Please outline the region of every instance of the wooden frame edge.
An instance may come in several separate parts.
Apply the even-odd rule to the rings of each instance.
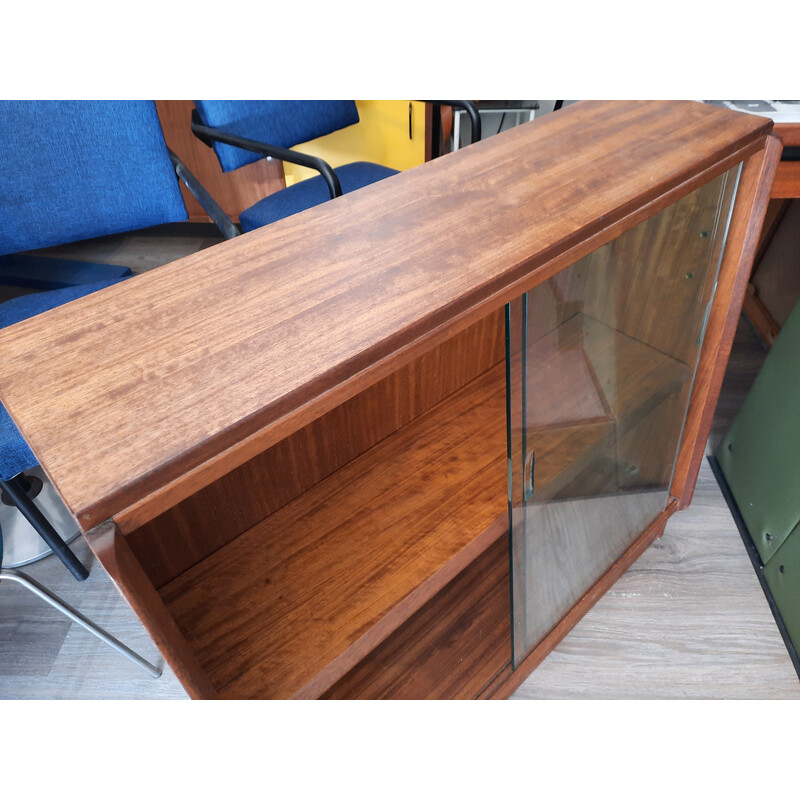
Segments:
[[[678,508],[683,510],[691,503],[695,485],[743,303],[769,200],[772,185],[782,150],[781,142],[775,135],[765,137],[764,147],[745,162],[731,220],[731,225],[720,270],[715,298],[722,297],[722,302],[713,303],[706,331],[706,341],[719,343],[703,349],[697,368],[696,378],[670,492],[679,499]]]

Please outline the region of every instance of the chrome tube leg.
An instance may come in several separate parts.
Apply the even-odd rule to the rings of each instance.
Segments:
[[[15,569],[0,569],[0,581],[5,580],[16,582],[24,586],[60,612],[96,636],[129,660],[136,664],[154,678],[161,677],[162,670],[150,663],[86,617],[36,581],[25,574]]]

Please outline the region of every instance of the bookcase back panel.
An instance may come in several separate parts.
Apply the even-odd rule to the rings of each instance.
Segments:
[[[498,310],[280,442],[141,527],[127,534],[128,543],[157,589],[208,556],[482,374],[503,360],[503,313]]]

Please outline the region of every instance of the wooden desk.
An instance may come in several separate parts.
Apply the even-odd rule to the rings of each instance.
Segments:
[[[105,566],[189,691],[196,697],[427,696],[496,696],[509,693],[661,529],[670,514],[690,501],[780,149],[767,121],[693,103],[585,103],[574,106],[1,331],[0,395]],[[505,429],[504,306],[536,286],[562,293],[558,314],[576,314],[571,288],[548,281],[629,230],[638,253],[637,224],[656,219],[646,247],[663,247],[665,233],[683,227],[695,196],[740,162],[744,164],[685,423],[674,430],[676,458],[662,510],[604,570],[516,670],[511,670]],[[593,448],[637,449],[637,426],[608,438],[607,421],[591,419],[591,427],[544,429],[548,450],[565,455],[590,436]],[[648,278],[634,274],[622,282],[633,294],[614,313],[637,309],[625,337],[658,337],[658,314],[636,306]],[[630,348],[631,385],[641,392],[656,360],[636,357],[643,344]],[[678,394],[630,404],[630,414],[665,410]],[[589,331],[607,329],[601,300],[593,299]],[[696,341],[674,318],[666,341]],[[691,235],[681,247],[706,247],[707,229]],[[586,269],[586,280],[609,273],[607,264]],[[553,342],[568,341],[553,317]],[[602,298],[605,278],[585,298]],[[694,276],[680,269],[681,293]],[[670,449],[657,435],[649,443]]]

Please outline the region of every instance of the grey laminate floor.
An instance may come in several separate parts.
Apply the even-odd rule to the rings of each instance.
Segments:
[[[733,521],[707,464],[703,463],[692,507],[672,517],[664,534],[596,605],[514,695],[514,699],[685,698],[800,698],[800,684]],[[0,584],[0,698],[183,698],[187,696],[167,667],[161,679],[152,679],[18,585]],[[146,657],[159,662],[157,651],[139,622],[81,540],[74,546],[78,555],[92,569],[88,581],[77,584],[52,556],[24,570]],[[215,242],[214,237],[195,238],[155,235],[147,237],[108,237],[93,248],[65,247],[58,254],[131,265],[136,270],[148,269]],[[708,448],[725,433],[765,355],[747,324],[740,324]]]

